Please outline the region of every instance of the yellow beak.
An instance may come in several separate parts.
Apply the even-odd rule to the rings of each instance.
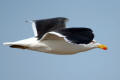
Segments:
[[[99,47],[97,48],[100,48],[104,50],[107,50],[108,49],[106,45],[101,44],[97,46]]]

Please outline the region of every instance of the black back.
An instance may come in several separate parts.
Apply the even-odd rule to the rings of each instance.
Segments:
[[[66,36],[67,39],[73,43],[80,44],[87,44],[91,42],[93,40],[94,36],[93,31],[91,29],[87,28],[65,28],[67,29],[62,29],[55,31],[57,32],[65,36]]]
[[[62,17],[59,17],[55,18],[48,19],[38,20],[34,20],[36,26],[37,32],[38,35],[37,36],[39,40],[45,33],[56,30],[60,29],[65,28],[65,23],[67,20],[67,18]]]

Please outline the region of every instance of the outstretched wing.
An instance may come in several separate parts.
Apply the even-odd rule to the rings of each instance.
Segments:
[[[41,39],[44,34],[48,32],[60,29],[65,28],[65,22],[69,19],[62,17],[56,17],[58,18],[54,18],[39,20],[33,20],[32,25],[35,36],[39,37],[37,38],[40,39]]]
[[[78,44],[87,44],[91,42],[92,42],[92,41],[94,37],[93,31],[91,29],[87,28],[64,28],[66,29],[62,29],[55,31],[65,36],[66,39],[73,43]]]

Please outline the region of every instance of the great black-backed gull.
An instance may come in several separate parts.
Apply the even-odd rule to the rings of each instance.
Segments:
[[[37,51],[49,53],[58,54],[74,54],[80,52],[87,51],[91,49],[98,48],[100,48],[104,50],[107,50],[107,46],[104,45],[99,43],[94,40],[93,41],[94,36],[93,31],[89,28],[79,27],[81,28],[65,28],[65,24],[68,19],[63,17],[59,17],[55,18],[46,19],[38,20],[32,20],[32,25],[35,37],[30,38],[14,42],[7,42],[2,44],[7,45],[13,48],[27,49]]]

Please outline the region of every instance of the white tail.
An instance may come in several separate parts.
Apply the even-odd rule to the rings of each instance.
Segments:
[[[25,49],[31,46],[28,46],[32,44],[32,43],[37,42],[36,40],[38,39],[36,38],[29,38],[27,39],[21,40],[13,42],[6,42],[2,44],[8,46],[9,46],[13,48],[18,48]]]
[[[14,45],[14,42],[7,42],[3,43],[3,45],[9,46]]]
[[[18,48],[23,49],[27,49],[28,47],[17,44],[14,42],[6,42],[2,44],[5,45],[6,45],[12,48]]]

